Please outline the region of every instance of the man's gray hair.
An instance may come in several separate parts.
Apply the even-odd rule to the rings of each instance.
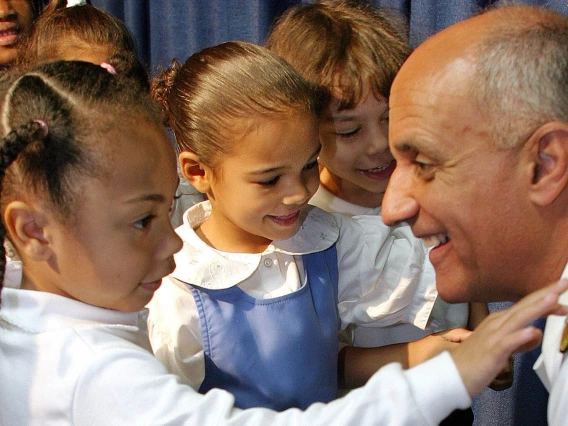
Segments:
[[[568,17],[544,9],[534,8],[528,19],[526,13],[517,13],[522,9],[517,7],[509,7],[498,10],[503,19],[480,42],[477,58],[477,67],[471,85],[472,96],[478,100],[480,110],[485,112],[497,145],[503,148],[510,148],[522,145],[537,128],[550,121],[560,121],[568,123]]]

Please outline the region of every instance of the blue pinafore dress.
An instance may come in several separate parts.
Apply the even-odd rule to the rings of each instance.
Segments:
[[[324,251],[303,255],[304,278],[302,287],[294,293],[271,299],[256,299],[248,295],[237,286],[220,290],[213,290],[191,286],[199,314],[205,358],[205,378],[199,390],[202,394],[213,388],[222,388],[235,395],[235,406],[240,408],[265,407],[280,411],[293,407],[304,409],[314,402],[329,402],[337,397],[338,318],[338,279],[336,245],[332,246]]]

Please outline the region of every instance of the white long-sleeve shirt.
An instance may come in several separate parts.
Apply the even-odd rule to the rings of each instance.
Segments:
[[[403,371],[398,364],[391,364],[374,375],[365,387],[354,391],[345,397],[328,404],[315,403],[303,412],[294,408],[278,414],[263,408],[244,410],[234,409],[232,395],[222,390],[213,390],[203,395],[180,383],[175,375],[167,373],[164,367],[147,349],[147,336],[144,330],[144,312],[125,313],[96,307],[50,293],[6,288],[2,292],[0,316],[0,425],[46,425],[197,425],[201,426],[240,425],[303,425],[318,426],[361,425],[401,426],[436,425],[454,409],[468,407],[471,401],[451,357],[447,352],[415,368]]]

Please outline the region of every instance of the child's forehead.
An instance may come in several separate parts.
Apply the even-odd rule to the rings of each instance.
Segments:
[[[368,73],[366,73],[360,70],[356,73],[348,72],[337,72],[334,76],[331,84],[329,88],[332,97],[332,101],[337,101],[341,106],[341,108],[353,108],[364,101],[371,93],[377,97],[384,97],[382,94],[384,88],[381,79]]]

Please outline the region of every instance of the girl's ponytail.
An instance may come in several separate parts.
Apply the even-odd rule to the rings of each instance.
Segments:
[[[169,68],[161,73],[151,81],[151,90],[150,92],[153,99],[156,100],[161,107],[163,116],[163,123],[166,127],[171,129],[173,125],[170,107],[169,96],[176,77],[182,65],[176,60],[174,58]]]
[[[6,170],[16,159],[21,152],[31,143],[37,141],[46,140],[48,133],[47,124],[41,120],[33,121],[10,132],[3,140],[2,146],[0,148],[0,197],[2,196],[3,180]],[[0,244],[0,301],[1,299],[1,290],[3,286],[6,264],[6,252],[4,244]],[[0,221],[0,242],[3,242],[6,236],[6,229],[3,221]]]

